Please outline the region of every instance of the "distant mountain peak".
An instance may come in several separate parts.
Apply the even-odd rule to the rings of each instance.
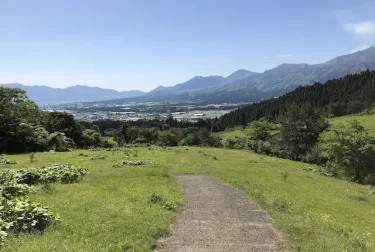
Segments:
[[[226,79],[228,82],[232,82],[237,80],[242,79],[259,74],[260,73],[258,73],[243,69],[240,69],[227,76]]]
[[[24,85],[17,83],[10,83],[6,84],[0,84],[2,86],[12,88],[19,88],[24,90],[27,92],[27,96],[32,100],[38,103],[56,103],[75,102],[84,100],[85,101],[93,101],[108,100],[134,97],[143,95],[144,93],[140,91],[136,90],[126,91],[120,92],[112,89],[108,89],[96,87],[92,87],[84,85],[78,85],[72,86],[65,88],[54,88],[46,86],[40,86],[36,85],[30,86]]]

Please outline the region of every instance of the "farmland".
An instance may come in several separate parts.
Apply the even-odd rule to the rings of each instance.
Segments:
[[[170,223],[176,214],[175,208],[183,203],[183,191],[174,179],[173,174],[206,174],[224,181],[243,191],[268,212],[274,218],[275,226],[284,234],[290,250],[317,251],[373,251],[375,247],[375,236],[373,232],[375,208],[375,196],[367,194],[367,187],[341,180],[325,177],[302,169],[312,165],[254,154],[249,151],[191,147],[164,148],[158,147],[141,147],[130,150],[100,151],[86,151],[78,150],[66,153],[37,153],[32,164],[28,155],[6,155],[7,159],[16,161],[17,164],[0,165],[1,169],[14,169],[68,163],[81,167],[87,168],[89,173],[77,184],[51,184],[52,189],[46,192],[40,188],[30,196],[32,200],[39,201],[61,216],[61,223],[49,227],[43,235],[32,234],[8,237],[3,249],[7,251],[45,251],[49,250],[68,251],[148,251],[157,245],[157,239],[168,232]],[[129,161],[148,160],[148,164],[137,166],[119,165],[125,159]],[[156,204],[149,203],[153,195],[160,197],[164,203]],[[281,175],[287,172],[288,176],[285,181]],[[170,208],[164,206],[167,201]],[[105,157],[96,159],[90,157]]]

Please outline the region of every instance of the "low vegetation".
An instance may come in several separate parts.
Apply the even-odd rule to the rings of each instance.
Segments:
[[[6,170],[1,172],[0,177],[0,243],[3,244],[9,232],[15,235],[19,235],[19,233],[35,233],[33,232],[43,233],[47,227],[59,221],[59,216],[55,214],[46,207],[37,202],[34,202],[29,199],[29,194],[35,192],[32,186],[41,183],[46,184],[58,182],[65,183],[74,183],[80,181],[86,173],[86,169],[78,168],[71,165],[54,165],[56,166],[14,170]]]
[[[272,122],[266,119],[262,119],[251,123],[244,129],[238,127],[222,134],[222,143],[225,148],[234,149],[248,149],[260,154],[264,154],[281,158],[301,161],[307,163],[316,164],[321,166],[320,173],[329,176],[346,179],[363,184],[375,185],[375,136],[371,134],[356,120],[350,120],[344,123],[339,123],[336,121],[344,121],[340,118],[327,120],[316,110],[309,104],[298,105],[293,103],[278,120],[278,124]],[[373,116],[372,111],[366,112],[367,116],[363,116],[362,119],[366,117],[370,120]],[[346,116],[345,119],[351,119]]]
[[[121,251],[125,248],[130,251],[148,251],[157,245],[157,238],[167,233],[176,209],[182,202],[182,190],[172,177],[175,173],[206,174],[229,183],[243,191],[270,213],[275,221],[275,225],[284,235],[290,250],[311,251],[373,251],[375,247],[375,239],[373,233],[375,206],[375,196],[371,187],[323,176],[310,170],[319,168],[313,165],[255,154],[245,150],[237,150],[191,147],[162,148],[152,147],[132,148],[131,153],[138,153],[137,159],[130,154],[129,161],[137,161],[147,159],[150,163],[137,167],[123,165],[121,169],[113,169],[112,164],[123,161],[124,151],[119,149],[103,160],[92,161],[78,153],[90,155],[90,151],[82,150],[64,153],[39,153],[34,165],[50,167],[54,164],[70,160],[75,167],[86,167],[89,172],[80,183],[68,185],[55,183],[52,191],[47,191],[38,186],[35,193],[28,194],[31,201],[40,202],[54,213],[59,213],[61,221],[58,225],[49,226],[42,235],[25,235],[21,232],[15,240],[11,231],[3,246],[6,251],[54,250],[65,251],[89,250],[94,251]],[[5,169],[17,170],[30,164],[27,155],[12,155],[17,164],[1,166]],[[97,150],[97,155],[107,155],[107,150]],[[219,161],[214,161],[212,157],[218,157]]]

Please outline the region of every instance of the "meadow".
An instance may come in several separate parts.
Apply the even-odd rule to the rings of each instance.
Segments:
[[[349,120],[355,120],[359,121],[362,126],[370,133],[375,135],[375,111],[371,111],[371,113],[369,114],[364,113],[352,115],[345,116],[333,118],[328,121],[333,125],[336,125],[340,123],[345,123]]]
[[[359,121],[362,126],[371,134],[375,134],[375,112],[373,109],[369,114],[365,113],[361,113],[359,114],[336,117],[328,119],[329,123],[334,126],[340,124],[340,123],[344,123],[344,124],[351,120],[355,120]],[[217,133],[220,137],[224,139],[227,138],[237,138],[235,137],[241,138],[245,137],[252,133],[250,128],[244,128],[240,126],[230,128],[225,131]],[[272,133],[277,133],[277,131],[276,131]]]
[[[329,178],[304,170],[312,165],[255,154],[248,151],[192,147],[163,148],[159,147],[142,147],[124,151],[89,151],[77,150],[66,153],[36,153],[34,162],[30,163],[29,155],[7,155],[6,158],[17,161],[15,165],[1,165],[0,170],[68,163],[87,168],[89,172],[80,183],[72,184],[52,184],[48,191],[39,187],[37,193],[31,195],[32,200],[39,201],[61,216],[61,222],[48,228],[44,234],[33,234],[8,237],[2,249],[6,251],[149,251],[157,245],[157,239],[168,233],[170,224],[177,212],[175,208],[183,203],[183,191],[173,178],[173,174],[206,174],[226,182],[243,191],[253,200],[269,212],[274,219],[274,224],[283,234],[287,244],[287,250],[296,251],[375,251],[374,217],[375,213],[375,195],[370,195],[367,187],[346,181]],[[138,166],[115,165],[126,159],[131,161],[148,160],[149,164]],[[168,208],[161,204],[154,204],[150,202],[152,195],[161,197],[162,201],[174,207]],[[105,159],[90,159],[103,155]]]

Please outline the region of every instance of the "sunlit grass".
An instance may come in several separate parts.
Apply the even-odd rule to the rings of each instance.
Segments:
[[[30,164],[27,155],[6,156],[19,162],[15,165],[0,166],[16,168],[63,163],[70,163],[88,168],[90,172],[79,184],[65,185],[56,184],[53,193],[39,192],[31,197],[42,202],[61,215],[62,223],[50,228],[42,235],[32,235],[7,241],[5,249],[11,251],[120,251],[127,246],[135,251],[150,251],[155,244],[158,236],[167,232],[175,213],[164,209],[158,205],[149,204],[148,200],[152,193],[156,193],[169,201],[182,203],[182,190],[173,179],[173,174],[186,173],[207,174],[227,182],[243,191],[269,212],[274,219],[276,227],[282,232],[290,250],[313,251],[375,251],[375,235],[374,231],[375,221],[375,207],[372,195],[368,200],[360,200],[360,193],[363,186],[341,180],[324,177],[302,169],[306,164],[254,154],[248,151],[187,147],[158,149],[139,148],[138,157],[130,156],[132,160],[150,160],[151,164],[145,166],[112,168],[112,164],[121,162],[124,153],[119,151],[114,153],[105,151],[98,152],[76,151],[69,153],[56,153],[36,154],[34,163]],[[92,155],[107,155],[106,160],[88,160]],[[289,174],[285,183],[282,175],[285,171]],[[81,152],[90,157],[78,156]]]
[[[355,115],[351,115],[333,118],[329,120],[332,125],[336,125],[340,123],[345,123],[351,120],[358,120],[363,127],[370,133],[375,135],[375,111],[371,113],[373,114],[368,114],[364,113]]]

